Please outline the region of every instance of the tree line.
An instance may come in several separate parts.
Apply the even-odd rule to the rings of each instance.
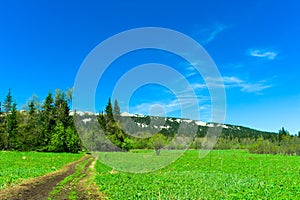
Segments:
[[[104,112],[100,112],[97,119],[101,128],[105,134],[108,139],[116,146],[121,150],[126,151],[134,149],[154,149],[159,156],[161,150],[172,138],[167,136],[161,131],[155,134],[145,133],[148,137],[135,137],[136,131],[135,129],[132,133],[125,132],[121,125],[128,125],[132,120],[135,122],[141,122],[141,123],[145,122],[144,118],[146,119],[146,123],[150,123],[150,116],[141,117],[141,118],[132,117],[126,120],[127,117],[121,116],[120,109],[119,105],[117,100],[114,101],[114,105],[113,106],[110,98],[109,98]]]
[[[147,149],[154,148],[159,155],[160,150],[168,145],[168,148],[175,149],[180,149],[185,148],[185,145],[180,145],[185,142],[185,137],[176,137],[178,141],[174,142],[175,146],[169,144],[178,131],[179,126],[184,127],[174,118],[167,118],[164,123],[169,127],[168,129],[164,128],[153,134],[150,130],[140,129],[139,131],[137,126],[130,127],[126,121],[133,121],[140,124],[149,125],[151,121],[155,121],[157,119],[152,116],[148,116],[136,117],[138,116],[125,117],[120,115],[120,109],[116,100],[113,107],[110,99],[109,98],[105,111],[100,113],[98,116],[98,121],[102,129],[105,133],[112,143],[124,150],[137,149]],[[280,129],[277,133],[266,132],[238,126],[226,125],[228,127],[222,129],[222,132],[214,149],[248,149],[251,153],[268,154],[279,154],[300,155],[300,130],[297,135],[292,135],[284,128]],[[190,147],[193,149],[199,149],[203,147],[206,142],[204,138],[208,130],[208,126],[197,126],[194,139]],[[144,130],[144,134],[149,136],[144,138],[130,136],[137,132],[141,131]],[[125,126],[127,125],[126,129],[133,132],[130,134],[126,133],[122,130],[121,125]],[[189,132],[192,130],[187,130],[185,131]],[[216,127],[219,124],[215,124]],[[131,118],[127,120],[126,118]]]
[[[159,117],[147,116],[140,117],[134,116],[121,116],[120,108],[116,99],[113,104],[109,97],[105,110],[99,113],[97,120],[99,126],[94,126],[80,138],[75,127],[74,119],[76,112],[74,116],[70,116],[71,90],[66,91],[56,90],[54,94],[50,92],[41,104],[34,95],[29,99],[24,110],[17,110],[17,104],[14,100],[9,89],[2,106],[0,102],[0,150],[34,151],[55,152],[71,152],[75,153],[84,149],[81,139],[83,139],[85,145],[93,148],[89,150],[99,150],[108,149],[98,130],[100,126],[101,131],[105,136],[117,149],[110,149],[114,150],[128,151],[134,149],[155,149],[156,153],[159,155],[161,149],[167,146],[171,149],[180,149],[185,148],[186,142],[184,137],[176,137],[176,141],[170,144],[180,127],[185,127],[187,132],[195,132],[195,137],[191,144],[190,148],[197,149],[202,148],[206,141],[204,139],[208,129],[208,126],[198,126],[193,130],[188,124],[183,124],[175,118],[170,118],[164,119],[164,125],[168,127],[158,131],[150,127],[137,130],[137,126],[130,127],[131,122],[148,125],[151,123],[160,123],[161,119]],[[248,128],[228,125],[229,128],[223,128],[222,133],[214,149],[247,149],[253,153],[286,154],[293,154],[300,155],[300,131],[297,136],[292,135],[284,128],[280,129],[278,133],[273,133],[258,131]]]
[[[263,154],[279,154],[296,155],[300,155],[300,133],[297,135],[292,135],[283,127],[276,133],[269,133],[269,135],[264,132],[259,135],[257,134],[246,136],[248,134],[242,133],[249,128],[241,129],[241,135],[231,134],[232,130],[223,129],[222,134],[214,148],[215,149],[223,150],[228,149],[247,149],[250,153]],[[202,137],[196,137],[193,143],[193,148],[200,148],[204,141]],[[254,130],[250,131],[253,132]]]
[[[27,102],[26,109],[22,110],[17,110],[17,104],[13,99],[10,89],[3,103],[1,112],[0,113],[0,149],[5,150],[30,151],[61,152],[70,152],[74,153],[80,151],[82,147],[81,141],[78,135],[75,127],[73,118],[70,114],[70,109],[69,105],[71,97],[71,90],[64,92],[65,91],[56,90],[54,96],[50,91],[41,105],[36,96],[32,96]]]

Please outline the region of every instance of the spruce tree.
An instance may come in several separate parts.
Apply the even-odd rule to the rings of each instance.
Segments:
[[[289,132],[288,131],[284,129],[284,128],[283,126],[281,130],[279,130],[278,138],[279,136],[279,142],[281,142],[285,136],[289,135]]]
[[[107,124],[105,116],[103,112],[99,113],[99,114],[97,118],[101,129],[105,132],[106,130],[106,124]]]
[[[114,108],[113,106],[114,114],[113,112],[116,121],[119,121],[121,116],[120,109],[119,104],[118,106],[118,102],[116,99],[114,102]]]
[[[109,97],[108,101],[105,111],[106,113],[108,122],[114,122],[113,112],[112,103],[111,105],[111,100]]]
[[[68,104],[68,100],[64,92],[60,92],[60,90],[56,90],[56,92],[54,104],[54,109],[53,113],[54,113],[55,126],[52,134],[51,135],[50,143],[48,147],[48,150],[58,152],[73,152],[73,153],[77,152],[81,150],[81,141],[79,137],[75,126],[74,121],[72,116],[70,116],[70,109]]]
[[[55,103],[55,115],[56,123],[61,122],[62,122],[63,125],[65,129],[70,125],[71,118],[69,114],[70,110],[68,103],[66,99],[66,96],[64,92],[61,93],[60,90],[56,90]]]
[[[45,150],[46,146],[49,144],[51,137],[51,135],[53,131],[56,124],[55,125],[54,114],[54,101],[51,93],[48,93],[48,94],[42,106],[41,117],[40,116],[41,124],[41,133],[38,140],[40,144],[41,150]]]
[[[122,148],[122,144],[124,141],[126,137],[126,136],[123,130],[119,127],[114,118],[114,113],[118,116],[120,116],[120,110],[117,102],[115,100],[115,108],[117,109],[113,109],[110,97],[108,100],[108,101],[105,111],[106,115],[102,112],[98,117],[98,121],[102,130],[104,131],[108,139],[115,145],[121,148]],[[124,147],[127,145],[123,146]]]
[[[18,147],[18,129],[17,112],[17,107],[16,109],[17,104],[14,102],[11,107],[10,113],[6,116],[6,128],[7,140],[7,144],[6,149],[10,150],[11,149],[17,149]]]
[[[6,97],[4,102],[3,107],[4,112],[8,113],[9,112],[11,111],[12,107],[12,102],[13,102],[11,94],[11,90],[9,88],[8,93]]]
[[[40,133],[39,118],[38,113],[38,109],[36,108],[36,104],[34,100],[31,100],[29,103],[28,107],[29,109],[26,123],[22,133],[19,134],[21,134],[23,138],[20,139],[22,139],[20,142],[22,146],[21,149],[24,150],[35,150],[38,144],[39,137]]]
[[[63,125],[62,122],[58,122],[54,128],[53,135],[52,133],[50,141],[48,145],[48,150],[54,152],[64,152],[65,150],[65,130]]]

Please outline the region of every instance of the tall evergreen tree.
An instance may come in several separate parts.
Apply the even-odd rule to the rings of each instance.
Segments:
[[[81,141],[79,137],[75,127],[71,126],[70,126],[65,130],[66,150],[68,152],[75,153],[81,150],[81,145],[82,147]]]
[[[106,113],[108,122],[114,122],[115,121],[113,115],[113,110],[111,100],[109,97],[108,101],[105,111]]]
[[[8,113],[9,112],[11,111],[13,102],[10,88],[8,91],[8,93],[4,101],[3,108],[4,112]]]
[[[62,122],[58,122],[54,128],[53,134],[51,136],[50,143],[48,145],[48,150],[54,152],[61,152],[65,151],[65,130],[63,125]]]
[[[7,140],[7,144],[6,149],[10,150],[11,149],[17,149],[18,147],[18,129],[17,112],[17,107],[16,109],[17,104],[15,103],[13,103],[11,107],[11,111],[10,112],[6,117],[6,128]]]
[[[116,121],[119,121],[121,116],[120,109],[117,99],[116,101],[115,99],[114,104],[113,110],[114,110],[113,114]]]
[[[68,105],[68,101],[67,103],[66,97],[64,92],[60,92],[60,90],[56,90],[55,103],[55,114],[56,122],[58,123],[59,121],[62,122],[63,125],[65,129],[70,125],[71,118],[69,114],[70,110],[69,106]]]
[[[98,117],[98,121],[100,125],[100,126],[105,133],[107,137],[112,143],[121,148],[122,148],[122,144],[125,140],[126,136],[124,132],[119,126],[114,118],[114,114],[112,113],[116,113],[117,116],[120,116],[120,110],[117,102],[115,101],[117,109],[113,109],[110,97],[108,100],[108,101],[105,111],[106,115],[102,112]],[[124,148],[127,145],[123,145]]]
[[[99,114],[97,118],[101,129],[105,132],[106,130],[106,124],[107,124],[105,116],[103,112],[99,113]]]
[[[68,103],[71,103],[72,101],[73,88],[71,88],[67,90],[66,95],[66,99]]]
[[[41,122],[41,133],[38,140],[41,147],[41,150],[45,150],[46,146],[49,144],[51,137],[51,135],[53,131],[56,124],[55,125],[54,114],[54,101],[52,97],[52,93],[48,93],[43,105],[42,104],[42,109],[40,118]]]
[[[79,137],[75,126],[74,121],[72,116],[70,116],[70,109],[68,104],[68,100],[64,92],[60,92],[60,90],[56,90],[54,111],[55,123],[55,127],[51,136],[50,143],[48,149],[48,150],[58,152],[73,152],[73,153],[77,152],[82,149],[81,148],[81,141]]]
[[[282,127],[282,129],[279,130],[279,135],[278,133],[279,141],[280,142],[281,142],[285,136],[289,135],[289,132],[288,131],[284,129],[284,127]]]
[[[4,125],[5,119],[4,121],[5,117],[2,115],[1,108],[1,101],[0,104],[0,150],[4,149],[5,147],[6,142],[5,127],[4,128],[5,123]]]
[[[23,126],[23,131],[19,134],[23,137],[18,141],[21,143],[20,150],[35,150],[39,143],[38,142],[40,134],[40,129],[39,118],[38,114],[39,110],[36,107],[36,103],[34,99],[33,99],[29,102],[28,103],[28,111],[27,120],[25,126]]]

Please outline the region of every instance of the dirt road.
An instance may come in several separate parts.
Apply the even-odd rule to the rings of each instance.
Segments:
[[[59,171],[29,180],[19,185],[14,186],[0,191],[0,200],[41,200],[50,199],[54,200],[59,199],[59,200],[66,199],[78,199],[82,200],[93,199],[103,199],[104,197],[93,182],[92,177],[93,167],[95,163],[95,158],[90,155],[85,155],[79,160],[75,162],[69,164]]]

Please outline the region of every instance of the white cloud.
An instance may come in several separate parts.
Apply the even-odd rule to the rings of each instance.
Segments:
[[[249,55],[255,57],[266,58],[270,60],[274,60],[277,57],[278,53],[274,51],[270,51],[257,49],[250,49],[249,51]]]
[[[224,83],[232,84],[236,84],[241,83],[244,81],[242,80],[237,77],[231,76],[233,77],[223,77],[222,79]]]
[[[195,83],[191,84],[191,87],[194,89],[203,89],[207,88],[207,85],[203,83]]]
[[[205,45],[213,41],[216,37],[219,34],[230,27],[230,26],[225,25],[220,23],[215,24],[215,25],[208,28],[198,30],[195,34],[199,37],[200,37],[201,44]]]
[[[226,88],[241,88],[239,89],[243,92],[254,93],[260,92],[265,89],[272,87],[272,85],[269,85],[264,82],[266,81],[261,81],[257,83],[252,83],[245,81],[233,76],[234,77],[223,77],[223,81]]]
[[[228,27],[222,24],[217,24],[214,28],[214,30],[210,33],[209,37],[203,42],[206,44],[214,40],[217,35],[223,31],[228,28]]]
[[[213,78],[208,78],[207,80],[211,87],[220,88],[224,87],[225,88],[240,88],[240,91],[244,92],[253,93],[257,93],[262,91],[268,88],[272,87],[272,85],[266,83],[266,81],[260,81],[256,83],[253,83],[246,81],[234,76],[224,76],[226,77],[222,77],[222,82]],[[199,86],[195,88],[201,89],[199,88],[204,88],[208,87],[204,84],[199,84]],[[198,85],[196,84],[192,84],[195,86],[197,86]]]
[[[243,91],[251,93],[255,92],[253,93],[261,92],[261,91],[266,89],[272,87],[272,85],[266,85],[262,83],[251,84],[249,83],[245,83],[241,84],[241,91]]]

